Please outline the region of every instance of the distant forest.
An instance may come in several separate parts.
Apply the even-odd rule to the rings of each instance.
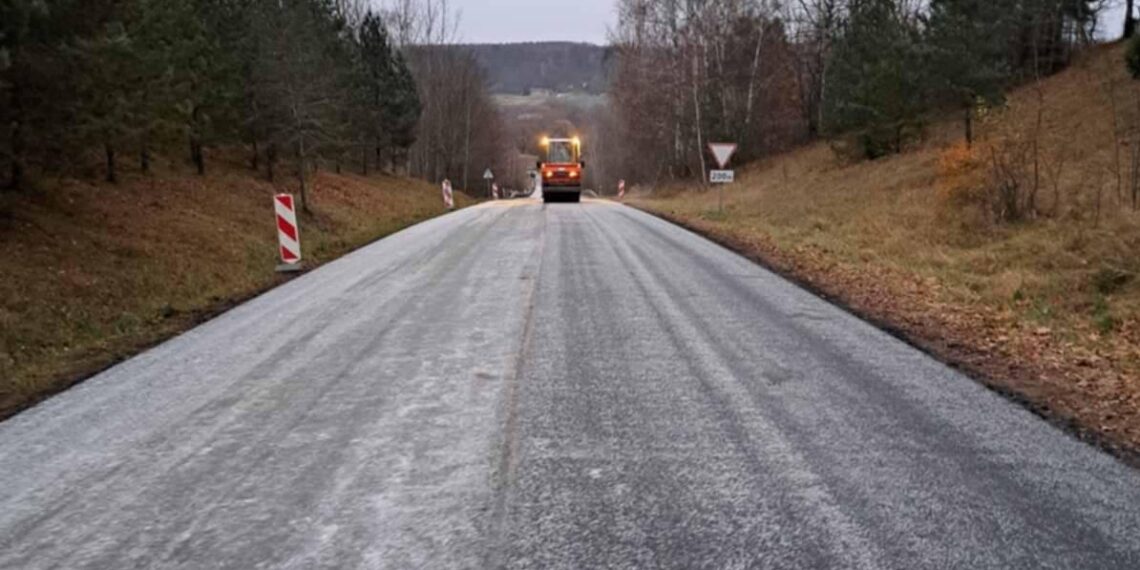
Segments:
[[[486,71],[488,84],[493,93],[526,95],[531,89],[546,89],[558,92],[583,92],[601,95],[606,89],[607,48],[590,44],[563,42],[539,42],[514,44],[483,44],[463,46],[471,50],[480,64]]]

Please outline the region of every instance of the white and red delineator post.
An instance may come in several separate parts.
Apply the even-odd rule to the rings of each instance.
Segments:
[[[445,207],[450,210],[454,208],[454,202],[452,186],[449,180],[445,179],[442,184],[442,196]]]
[[[300,265],[302,257],[300,244],[299,231],[296,214],[294,197],[290,194],[279,194],[274,196],[274,204],[278,231],[280,256],[285,267],[294,268]]]
[[[624,179],[619,181],[618,188],[618,198],[619,200],[624,198],[626,189],[626,183]]]

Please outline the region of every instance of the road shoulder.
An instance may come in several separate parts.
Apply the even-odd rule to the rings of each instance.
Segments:
[[[1099,373],[1112,373],[1109,360],[1088,358],[1075,359],[1036,331],[1010,331],[999,315],[974,306],[945,307],[923,293],[931,285],[914,276],[866,264],[856,267],[815,250],[782,248],[761,231],[742,233],[707,220],[670,211],[666,203],[640,199],[629,206],[694,232],[761,265],[950,366],[1075,437],[1105,451],[1132,467],[1140,467],[1140,432],[1131,420],[1136,411],[1129,399],[1106,399],[1090,389],[1088,383],[1071,380]]]

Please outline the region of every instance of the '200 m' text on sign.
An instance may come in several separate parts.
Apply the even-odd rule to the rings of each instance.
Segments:
[[[710,173],[710,183],[717,184],[722,184],[733,183],[735,179],[735,172],[732,170],[712,170]]]

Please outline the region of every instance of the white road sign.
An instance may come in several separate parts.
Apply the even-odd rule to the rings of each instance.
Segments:
[[[493,172],[492,172],[490,168],[487,168],[483,176],[484,180],[490,180],[494,178]]]
[[[725,169],[739,146],[734,143],[709,143],[708,147],[711,152],[718,163],[720,169]]]
[[[710,183],[719,184],[726,184],[734,182],[734,170],[710,170]]]

